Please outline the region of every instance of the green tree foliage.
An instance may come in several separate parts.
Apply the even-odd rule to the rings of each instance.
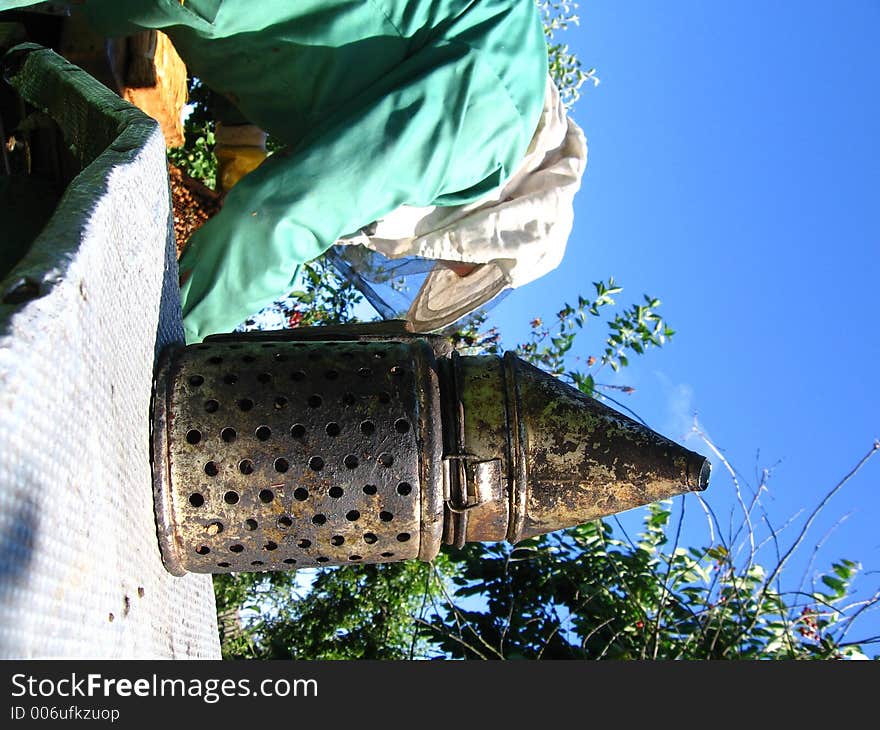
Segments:
[[[355,308],[363,299],[361,293],[348,281],[339,276],[334,267],[323,258],[303,265],[301,278],[304,288],[291,293],[290,297],[296,301],[298,310],[301,315],[300,326],[308,326],[342,324],[355,321],[354,312]]]
[[[414,627],[427,616],[443,589],[434,574],[451,571],[447,558],[440,555],[433,565],[412,561],[396,563],[328,568],[317,571],[306,587],[298,588],[292,574],[215,576],[215,589],[220,616],[229,616],[228,608],[243,606],[243,621],[221,624],[223,652],[225,658],[358,659],[403,659],[424,657],[430,650],[428,637]]]
[[[859,565],[845,560],[833,564],[829,573],[819,576],[823,588],[809,593],[784,593],[775,585],[777,576],[752,560],[740,565],[722,544],[698,548],[669,545],[671,511],[667,502],[645,507],[643,532],[635,540],[615,535],[610,522],[598,521],[510,546],[505,544],[472,544],[453,560],[464,568],[453,577],[455,602],[441,606],[436,623],[429,624],[429,634],[443,655],[456,658],[595,659],[825,659],[863,656],[859,645],[845,640],[859,609],[871,605],[870,601],[851,606],[847,598]],[[469,597],[480,597],[481,608],[468,610],[459,605]]]
[[[549,72],[560,91],[562,101],[569,110],[579,98],[582,85],[589,80],[595,85],[600,84],[594,68],[584,70],[581,62],[568,46],[558,40],[557,34],[579,24],[580,19],[577,13],[579,3],[565,0],[534,0],[542,15],[548,50]]]

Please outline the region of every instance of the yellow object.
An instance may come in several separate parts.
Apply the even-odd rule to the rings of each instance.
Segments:
[[[260,165],[267,155],[266,149],[254,146],[232,145],[223,145],[217,144],[214,149],[218,162],[218,187],[224,192],[228,192],[240,179]]]
[[[248,124],[237,124],[229,125],[218,121],[215,132],[215,152],[218,162],[218,187],[221,192],[227,192],[243,177],[260,165],[267,155],[266,148],[266,133],[256,125]]]

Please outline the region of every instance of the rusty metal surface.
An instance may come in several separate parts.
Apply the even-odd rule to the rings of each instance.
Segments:
[[[707,459],[675,443],[523,361],[510,359],[507,364],[514,372],[518,394],[518,414],[524,435],[526,509],[522,529],[512,536],[514,541],[576,525],[690,491],[698,491],[707,488],[710,467]]]
[[[441,335],[414,333],[410,322],[406,320],[384,320],[376,322],[354,323],[339,325],[326,325],[269,331],[248,331],[249,340],[262,342],[297,341],[325,342],[329,341],[350,342],[365,341],[385,343],[392,342],[401,342],[405,343],[420,342],[428,344],[436,357],[448,357],[454,349],[450,339]],[[225,333],[212,335],[205,339],[206,344],[241,341],[241,333]]]
[[[167,569],[173,573],[278,570],[308,566],[434,558],[442,543],[463,546],[467,541],[518,541],[707,486],[708,461],[513,356],[436,357],[446,350],[427,338],[400,331],[393,322],[390,328],[329,328],[322,334],[344,339],[321,341],[321,327],[272,339],[269,333],[226,334],[166,355],[159,373],[154,409],[154,478],[159,539]]]
[[[429,562],[436,557],[442,544],[444,524],[444,505],[442,485],[442,426],[440,418],[440,399],[439,376],[435,354],[437,350],[430,342],[415,340],[410,344],[418,400],[417,445],[419,460],[419,488],[421,504],[421,521],[418,559]]]
[[[461,548],[465,543],[467,515],[463,505],[466,501],[466,477],[462,460],[464,454],[463,413],[459,386],[457,382],[456,359],[454,355],[452,359],[439,360],[438,364],[442,433],[442,494],[444,506],[444,515],[443,542]]]
[[[495,356],[473,357],[452,357],[456,365],[459,396],[462,406],[462,433],[464,449],[466,454],[465,473],[468,486],[466,541],[500,541],[506,538],[509,519],[509,494],[511,485],[506,393],[503,387],[502,362]]]
[[[154,505],[161,558],[166,569],[175,576],[184,576],[186,572],[176,534],[175,515],[171,499],[172,486],[168,460],[170,431],[169,426],[169,400],[176,356],[182,351],[183,347],[178,345],[171,345],[163,350],[159,356],[152,394],[151,410],[152,414],[150,427],[151,445],[150,457],[153,487]]]
[[[466,488],[453,486],[448,510],[452,529],[447,529],[444,540],[457,546],[469,541],[496,541],[506,539],[511,542],[579,524],[688,491],[706,488],[709,464],[702,456],[683,448],[509,353],[503,357],[452,357],[452,363],[443,367],[440,372],[449,371],[447,392],[454,403],[448,405],[444,417],[444,430],[458,433],[456,438],[447,437],[445,458],[461,468],[447,467],[447,474],[453,485],[466,481]]]
[[[419,466],[420,444],[430,444],[432,437],[417,433],[429,420],[421,413],[426,404],[417,376],[419,344],[368,342],[273,342],[227,339],[186,348],[169,370],[165,405],[158,412],[167,430],[167,474],[157,462],[157,513],[168,569],[201,572],[288,570],[306,566],[402,560],[419,556],[422,531],[421,479],[431,468]],[[427,537],[438,532],[436,514],[429,522]],[[439,541],[420,552],[436,554]]]
[[[527,509],[528,479],[527,457],[528,435],[522,415],[522,405],[517,372],[517,364],[521,361],[509,352],[503,356],[504,372],[504,384],[507,396],[506,401],[508,408],[511,469],[511,485],[509,497],[509,512],[510,518],[506,538],[508,542],[515,543],[522,539]]]

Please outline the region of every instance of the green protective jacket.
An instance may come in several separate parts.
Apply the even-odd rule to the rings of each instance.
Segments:
[[[184,323],[188,343],[213,333],[227,331],[292,288],[298,265],[321,254],[340,237],[385,216],[400,205],[456,205],[471,202],[502,185],[523,157],[540,118],[547,74],[547,53],[540,15],[533,0],[159,0],[87,0],[86,10],[99,30],[114,36],[152,27],[168,33],[193,75],[234,103],[245,117],[289,145],[240,181],[227,196],[221,212],[196,232],[180,261]],[[27,3],[0,1],[0,8]]]

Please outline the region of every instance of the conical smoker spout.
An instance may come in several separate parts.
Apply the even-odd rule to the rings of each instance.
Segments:
[[[453,358],[453,369],[461,406],[462,453],[466,454],[469,503],[451,517],[459,527],[446,540],[457,543],[505,539],[512,542],[576,525],[690,491],[706,489],[711,465],[704,457],[681,446],[508,353],[503,357]]]

